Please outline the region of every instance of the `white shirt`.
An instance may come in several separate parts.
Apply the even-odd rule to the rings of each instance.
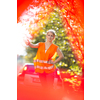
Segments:
[[[46,52],[48,50],[45,50],[45,54]]]

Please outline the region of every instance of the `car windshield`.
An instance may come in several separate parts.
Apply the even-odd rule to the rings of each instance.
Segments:
[[[27,72],[34,72],[35,71],[34,66],[35,65],[26,65],[27,67]]]

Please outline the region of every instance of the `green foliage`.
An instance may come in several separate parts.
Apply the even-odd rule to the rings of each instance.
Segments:
[[[57,67],[71,69],[76,70],[76,68],[78,71],[79,67],[77,64],[77,69],[75,66],[74,65],[76,65],[76,60],[70,46],[70,43],[69,43],[67,35],[63,26],[63,24],[60,16],[57,9],[53,9],[55,10],[50,14],[50,17],[47,24],[43,27],[44,28],[40,30],[37,37],[33,40],[32,41],[33,44],[40,42],[44,42],[46,38],[46,34],[45,34],[48,29],[54,29],[56,32],[56,36],[54,41],[52,42],[55,44],[58,46],[59,46],[60,49],[63,53],[65,58],[63,60],[56,64]],[[35,57],[37,50],[38,49],[34,48],[27,47],[26,50],[27,54],[25,58],[26,58],[27,61],[32,62],[33,62],[33,57]],[[71,67],[72,65],[75,67]]]

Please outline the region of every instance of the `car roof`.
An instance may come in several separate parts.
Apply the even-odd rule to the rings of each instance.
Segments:
[[[23,65],[35,65],[32,63],[26,63]]]
[[[34,63],[25,63],[24,66],[27,65],[34,65]],[[58,70],[60,69],[56,67],[56,70]]]

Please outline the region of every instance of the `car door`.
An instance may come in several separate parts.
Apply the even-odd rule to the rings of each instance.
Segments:
[[[39,74],[35,72],[34,65],[29,65],[28,64],[27,69],[24,80],[25,85],[30,85],[37,86],[41,86],[40,79],[39,78]]]

